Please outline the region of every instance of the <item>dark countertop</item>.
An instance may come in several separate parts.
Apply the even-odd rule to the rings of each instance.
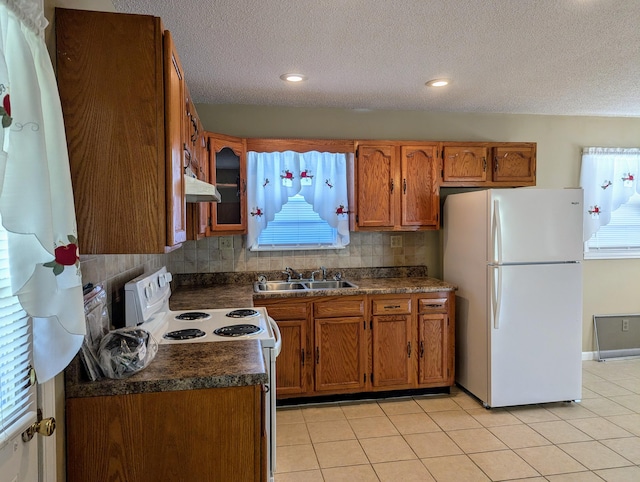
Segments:
[[[230,308],[253,306],[253,300],[280,298],[306,298],[322,296],[351,295],[361,295],[422,293],[457,290],[457,286],[435,278],[425,277],[398,277],[396,278],[346,278],[359,286],[357,288],[322,290],[308,290],[284,291],[268,293],[254,293],[253,288],[253,282],[246,281],[242,283],[213,285],[200,287],[188,285],[180,286],[173,293],[170,300],[170,310]]]
[[[118,380],[110,379],[91,381],[87,379],[81,362],[77,356],[65,371],[65,389],[67,398],[132,394],[148,392],[175,391],[265,384],[268,380],[259,340],[237,340],[216,343],[196,343],[159,345],[157,354],[147,367],[127,378]]]

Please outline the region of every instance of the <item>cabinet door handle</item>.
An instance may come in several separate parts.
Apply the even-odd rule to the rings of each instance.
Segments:
[[[305,351],[303,347],[301,350],[301,365],[304,366],[305,362]]]
[[[483,157],[483,172],[486,172],[487,166],[487,164],[486,157]]]
[[[411,343],[410,340],[407,344],[407,355],[409,359],[411,356],[412,347],[411,349]]]
[[[406,194],[407,186],[406,179],[407,178],[403,179],[403,193]]]
[[[320,353],[319,352],[319,347],[316,347],[316,364],[319,364]]]
[[[497,172],[499,167],[499,163],[497,155],[494,159],[494,171]]]
[[[247,192],[247,184],[246,180],[243,179],[242,181],[243,185],[243,194]]]
[[[422,341],[420,341],[420,358],[423,358],[424,356],[424,342]]]
[[[394,181],[392,178],[390,181],[390,192],[392,193],[394,190]]]

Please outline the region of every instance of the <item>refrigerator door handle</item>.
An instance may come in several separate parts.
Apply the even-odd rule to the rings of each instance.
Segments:
[[[491,302],[492,300],[493,323],[494,329],[499,329],[499,320],[501,300],[502,286],[502,277],[501,268],[498,266],[492,266],[494,271],[491,282],[492,295]]]
[[[499,204],[499,200],[495,199],[494,202],[492,235],[493,261],[499,264],[503,263],[502,262],[502,247],[501,224],[500,209]]]

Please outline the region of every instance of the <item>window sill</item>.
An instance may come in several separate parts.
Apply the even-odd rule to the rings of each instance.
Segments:
[[[300,251],[323,250],[332,250],[345,249],[347,246],[335,245],[299,245],[295,246],[291,245],[274,245],[266,246],[255,246],[248,249],[251,251]]]
[[[603,252],[584,252],[584,260],[612,259],[633,259],[640,258],[640,250],[635,250],[621,251],[617,250],[615,251],[611,251]]]

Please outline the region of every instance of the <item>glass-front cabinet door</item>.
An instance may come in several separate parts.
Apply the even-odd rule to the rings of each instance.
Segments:
[[[221,196],[221,202],[211,204],[211,214],[210,235],[245,234],[247,230],[246,213],[246,143],[244,139],[223,135],[209,133],[210,181],[215,184]]]

